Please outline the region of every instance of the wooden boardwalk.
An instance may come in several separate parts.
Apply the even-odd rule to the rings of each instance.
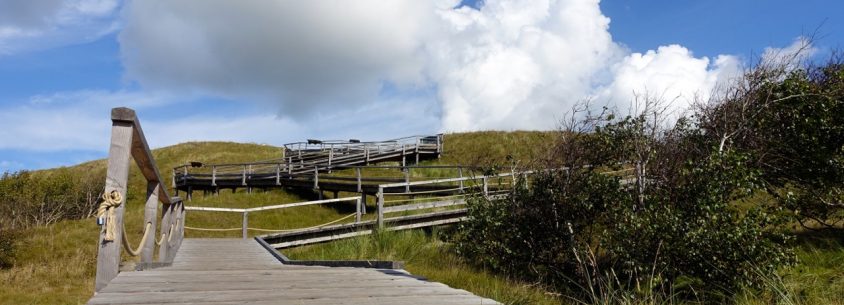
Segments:
[[[431,282],[401,270],[339,267],[303,266],[284,265],[253,239],[185,239],[175,257],[171,266],[144,271],[122,272],[92,298],[88,304],[294,304],[454,304],[500,304],[492,300],[479,297],[466,291],[452,288],[440,283]]]

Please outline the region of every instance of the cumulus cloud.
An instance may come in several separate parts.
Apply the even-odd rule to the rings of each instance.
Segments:
[[[459,1],[357,1],[353,3],[329,1],[234,1],[213,0],[200,6],[188,1],[132,1],[125,7],[126,24],[119,38],[127,77],[149,88],[180,92],[200,92],[239,100],[260,101],[279,106],[283,118],[311,118],[318,114],[351,113],[372,104],[394,103],[396,108],[425,109],[424,116],[439,115],[440,130],[455,131],[486,129],[550,129],[573,104],[589,97],[622,108],[628,105],[634,92],[653,91],[678,102],[679,109],[697,94],[706,94],[720,81],[741,67],[735,56],[695,57],[690,50],[678,45],[661,46],[643,53],[632,53],[613,40],[609,32],[610,19],[602,14],[598,0],[488,0],[478,9],[458,7]],[[413,121],[413,113],[403,119]]]
[[[596,100],[609,102],[620,107],[628,106],[628,110],[635,113],[635,103],[645,98],[660,99],[668,108],[670,117],[678,117],[696,101],[707,101],[711,93],[720,85],[739,74],[741,65],[740,61],[737,57],[728,55],[721,55],[713,59],[705,57],[695,58],[690,50],[678,45],[660,46],[657,50],[651,50],[644,53],[631,53],[612,66],[613,82],[607,86],[600,88],[595,96]]]
[[[0,1],[0,55],[8,55],[28,51],[44,49],[65,45],[92,41],[117,30],[119,26],[114,16],[119,6],[117,0],[28,0],[26,1]]]

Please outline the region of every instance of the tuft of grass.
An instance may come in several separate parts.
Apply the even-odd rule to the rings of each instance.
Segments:
[[[559,304],[562,300],[552,294],[547,293],[540,286],[507,278],[470,265],[461,260],[451,245],[440,238],[440,231],[435,229],[430,233],[421,230],[407,231],[381,231],[376,234],[286,250],[285,254],[294,259],[331,260],[364,260],[368,259],[406,261],[406,270],[416,275],[424,276],[430,280],[443,283],[455,288],[466,290],[481,296],[497,300],[506,304]]]

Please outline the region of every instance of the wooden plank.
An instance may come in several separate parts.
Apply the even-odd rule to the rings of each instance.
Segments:
[[[128,122],[115,121],[113,122],[105,186],[105,193],[117,191],[126,199],[127,183],[128,179],[130,151],[132,143],[132,124]],[[125,204],[122,204],[115,208],[115,221],[119,224],[115,226],[114,241],[104,241],[106,226],[102,226],[98,242],[97,269],[95,284],[95,291],[101,291],[118,273],[120,258],[122,231],[122,222]]]
[[[465,199],[455,199],[453,200],[445,200],[430,202],[426,202],[414,204],[409,204],[397,206],[384,207],[384,213],[390,213],[407,211],[425,209],[435,208],[446,207],[465,204]]]

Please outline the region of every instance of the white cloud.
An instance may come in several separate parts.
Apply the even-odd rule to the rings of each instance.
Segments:
[[[115,17],[119,6],[117,0],[29,0],[25,1],[0,1],[0,55],[6,55],[92,41],[117,30],[119,26]]]
[[[599,0],[541,0],[535,1],[487,0],[481,9],[455,8],[459,1],[365,1],[361,2],[303,1],[236,2],[219,0],[205,2],[199,7],[188,1],[133,1],[125,8],[126,25],[120,36],[121,50],[128,78],[139,81],[144,87],[178,92],[200,92],[236,99],[267,102],[279,105],[283,117],[305,119],[318,113],[343,113],[374,103],[384,103],[384,83],[399,96],[423,88],[435,88],[427,98],[438,105],[442,130],[455,131],[486,129],[551,129],[574,102],[594,96],[626,107],[634,90],[656,90],[667,95],[689,97],[709,90],[725,75],[738,69],[738,60],[731,56],[695,58],[689,50],[677,45],[659,47],[656,51],[631,54],[613,40],[609,32],[610,20],[600,12]]]
[[[660,99],[667,103],[672,117],[677,117],[695,101],[707,101],[711,93],[723,82],[737,76],[740,71],[741,64],[737,57],[728,55],[721,55],[713,59],[705,57],[697,58],[693,56],[690,50],[678,45],[661,46],[655,51],[651,50],[645,53],[632,53],[612,66],[613,83],[598,90],[595,99],[599,101],[610,101],[624,110],[637,111],[632,103],[637,97],[642,98],[647,97]]]
[[[807,59],[813,56],[818,51],[816,47],[812,45],[809,38],[801,36],[796,38],[792,44],[783,48],[769,47],[765,48],[763,53],[761,59],[763,65],[775,65],[785,64],[787,69],[794,69],[796,68]]]

